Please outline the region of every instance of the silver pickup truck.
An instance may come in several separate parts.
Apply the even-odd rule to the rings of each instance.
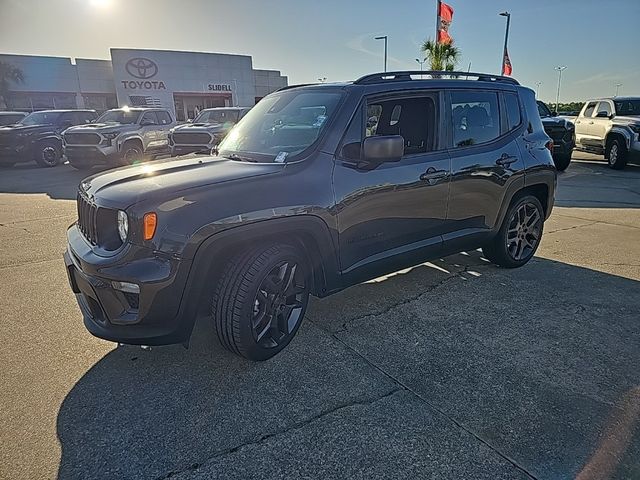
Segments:
[[[77,169],[86,169],[96,165],[104,164],[116,166],[130,165],[138,163],[149,157],[164,153],[169,153],[168,137],[169,131],[175,124],[174,120],[168,110],[160,108],[121,108],[109,110],[102,115],[94,123],[70,128],[63,133],[63,140],[64,152],[70,164]]]
[[[169,143],[172,156],[184,155],[191,153],[202,153],[209,154],[213,148],[222,140],[231,129],[250,109],[250,107],[217,107],[203,110],[192,122],[174,127],[170,132],[169,137]]]
[[[598,154],[603,154],[608,161],[609,166],[614,169],[623,169],[628,162],[637,162],[640,158],[640,97],[614,97],[591,100],[586,102],[575,121],[576,149]]]

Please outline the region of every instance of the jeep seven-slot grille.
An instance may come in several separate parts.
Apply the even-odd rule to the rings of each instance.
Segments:
[[[99,135],[95,133],[71,133],[71,132],[64,135],[65,142],[70,145],[98,145],[101,139]]]
[[[83,235],[92,245],[96,245],[98,242],[98,208],[95,203],[91,202],[79,193],[77,198],[78,220],[78,228]]]
[[[174,143],[179,144],[187,144],[204,145],[208,144],[211,140],[211,136],[207,133],[187,133],[175,132],[173,136]]]

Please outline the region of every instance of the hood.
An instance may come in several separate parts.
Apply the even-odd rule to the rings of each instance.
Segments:
[[[565,118],[558,116],[554,117],[542,117],[541,119],[544,126],[556,126],[567,127],[567,125],[572,125],[573,123]]]
[[[626,125],[629,124],[640,124],[640,115],[638,116],[615,116],[612,120],[614,124]]]
[[[165,201],[178,192],[190,189],[279,172],[283,169],[285,164],[267,163],[254,163],[228,160],[220,157],[192,157],[178,160],[172,159],[135,166],[116,169],[89,177],[81,182],[80,187],[90,198],[95,197],[100,205],[123,209],[141,201],[156,197],[160,200]]]
[[[65,132],[84,133],[103,133],[120,132],[137,130],[140,127],[136,124],[129,124],[107,123],[93,123],[91,124],[81,125],[70,127]]]
[[[226,125],[222,123],[188,123],[174,127],[173,132],[202,132],[215,133],[228,130],[234,125]]]
[[[51,125],[32,125],[12,124],[14,125],[0,126],[0,134],[13,133],[22,133],[47,131],[51,131],[54,127]]]

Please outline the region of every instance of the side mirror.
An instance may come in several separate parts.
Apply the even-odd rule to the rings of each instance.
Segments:
[[[596,116],[596,118],[609,118],[609,113],[605,111],[599,111]]]
[[[365,138],[362,149],[362,156],[364,161],[371,163],[378,164],[386,162],[395,162],[400,160],[404,154],[404,138],[399,135],[391,135],[387,136],[374,136]]]

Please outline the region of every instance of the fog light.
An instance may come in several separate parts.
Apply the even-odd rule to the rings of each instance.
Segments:
[[[140,293],[140,289],[139,285],[133,283],[116,281],[112,281],[112,287],[117,290],[128,293],[133,293],[138,294]]]

